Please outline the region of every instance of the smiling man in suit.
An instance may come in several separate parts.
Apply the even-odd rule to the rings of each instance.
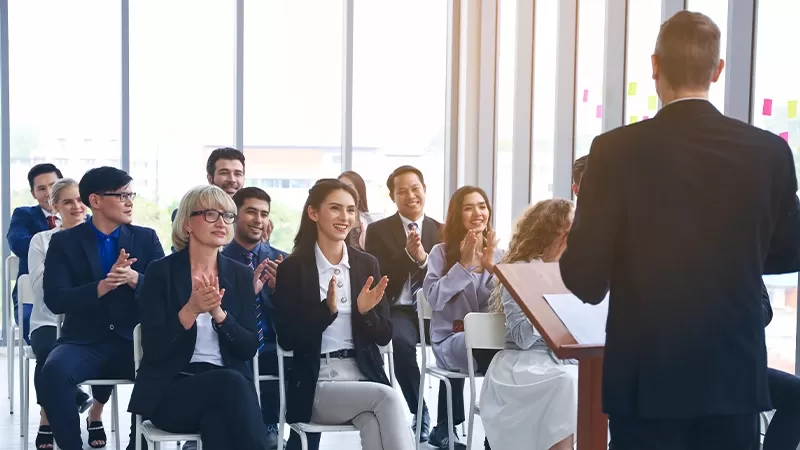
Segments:
[[[430,421],[427,408],[419,394],[420,371],[416,356],[416,345],[419,340],[418,318],[415,305],[416,293],[421,288],[427,269],[427,256],[432,247],[440,242],[441,223],[424,215],[426,188],[423,175],[417,168],[405,165],[397,168],[389,176],[386,183],[391,197],[398,209],[398,213],[369,225],[364,249],[378,259],[381,273],[389,278],[386,295],[391,305],[395,374],[407,404],[414,417],[413,426],[421,426],[421,441],[428,440]],[[445,389],[442,383],[440,387],[439,408],[439,417],[446,417],[446,404]],[[419,401],[423,402],[423,418],[416,417]],[[446,440],[447,432],[446,428],[444,434]]]
[[[50,190],[57,180],[63,178],[61,171],[53,164],[45,163],[33,166],[27,174],[31,194],[38,204],[32,206],[17,207],[13,212],[9,225],[7,236],[10,249],[19,259],[19,275],[28,274],[28,253],[31,240],[36,233],[55,228],[61,220],[49,204]],[[33,304],[25,304],[23,312],[23,337],[28,340],[30,316]],[[17,289],[16,284],[12,293],[14,309],[13,315],[15,322],[18,318],[17,305]]]
[[[64,314],[62,333],[41,371],[37,388],[40,403],[47,413],[55,440],[62,450],[79,450],[83,448],[78,413],[74,406],[74,386],[88,379],[134,379],[132,331],[139,321],[139,310],[135,298],[136,291],[142,284],[145,270],[149,263],[165,256],[154,229],[131,225],[135,194],[130,187],[132,179],[126,172],[112,167],[100,167],[88,171],[79,182],[80,199],[92,210],[91,221],[53,235],[47,254],[43,286],[45,303],[54,314]],[[89,442],[105,441],[105,433],[97,434],[102,428],[101,417],[89,417]],[[94,398],[103,403],[107,402],[112,387],[93,387]],[[131,443],[134,436],[132,419]]]

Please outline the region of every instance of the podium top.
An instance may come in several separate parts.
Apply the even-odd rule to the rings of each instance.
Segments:
[[[574,359],[590,358],[602,356],[604,345],[580,345],[569,330],[544,298],[546,294],[570,294],[562,280],[558,263],[541,263],[539,264],[499,264],[495,266],[494,272],[542,336],[551,350],[561,359]]]

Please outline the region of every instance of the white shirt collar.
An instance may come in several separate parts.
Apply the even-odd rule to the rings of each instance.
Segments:
[[[403,224],[403,227],[407,235],[408,233],[408,226],[410,223],[414,223],[417,225],[418,233],[420,233],[421,235],[422,229],[422,223],[424,219],[424,215],[420,217],[417,221],[413,221],[407,218],[402,215],[398,214],[400,217]]]
[[[690,100],[695,100],[710,101],[706,98],[700,97],[687,97],[683,98],[680,98],[673,101],[667,104],[662,106],[667,106],[678,102]]]
[[[318,243],[315,243],[315,256],[317,268],[319,273],[322,273],[333,270],[338,267],[342,267],[350,268],[347,247],[345,244],[343,247],[343,255],[341,261],[335,265],[330,263],[324,255],[319,247]]]
[[[46,218],[51,216],[55,216],[58,219],[60,219],[60,217],[57,213],[53,213],[49,211],[48,211],[40,206],[40,208]]]

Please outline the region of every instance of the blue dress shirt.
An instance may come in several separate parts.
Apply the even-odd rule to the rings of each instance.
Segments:
[[[112,233],[107,235],[96,228],[91,220],[88,220],[88,222],[95,233],[97,240],[99,254],[104,276],[109,273],[113,265],[116,261],[118,257],[118,246],[119,226]]]

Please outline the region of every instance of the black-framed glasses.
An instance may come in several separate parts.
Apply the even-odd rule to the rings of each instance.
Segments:
[[[103,196],[117,197],[121,203],[126,203],[130,200],[131,202],[135,200],[137,194],[134,192],[126,192],[118,193],[107,192],[100,194]]]
[[[189,216],[203,216],[205,221],[209,223],[215,223],[222,217],[223,222],[228,225],[233,224],[236,220],[236,214],[229,212],[222,212],[215,210],[208,209],[204,210],[194,211]]]

